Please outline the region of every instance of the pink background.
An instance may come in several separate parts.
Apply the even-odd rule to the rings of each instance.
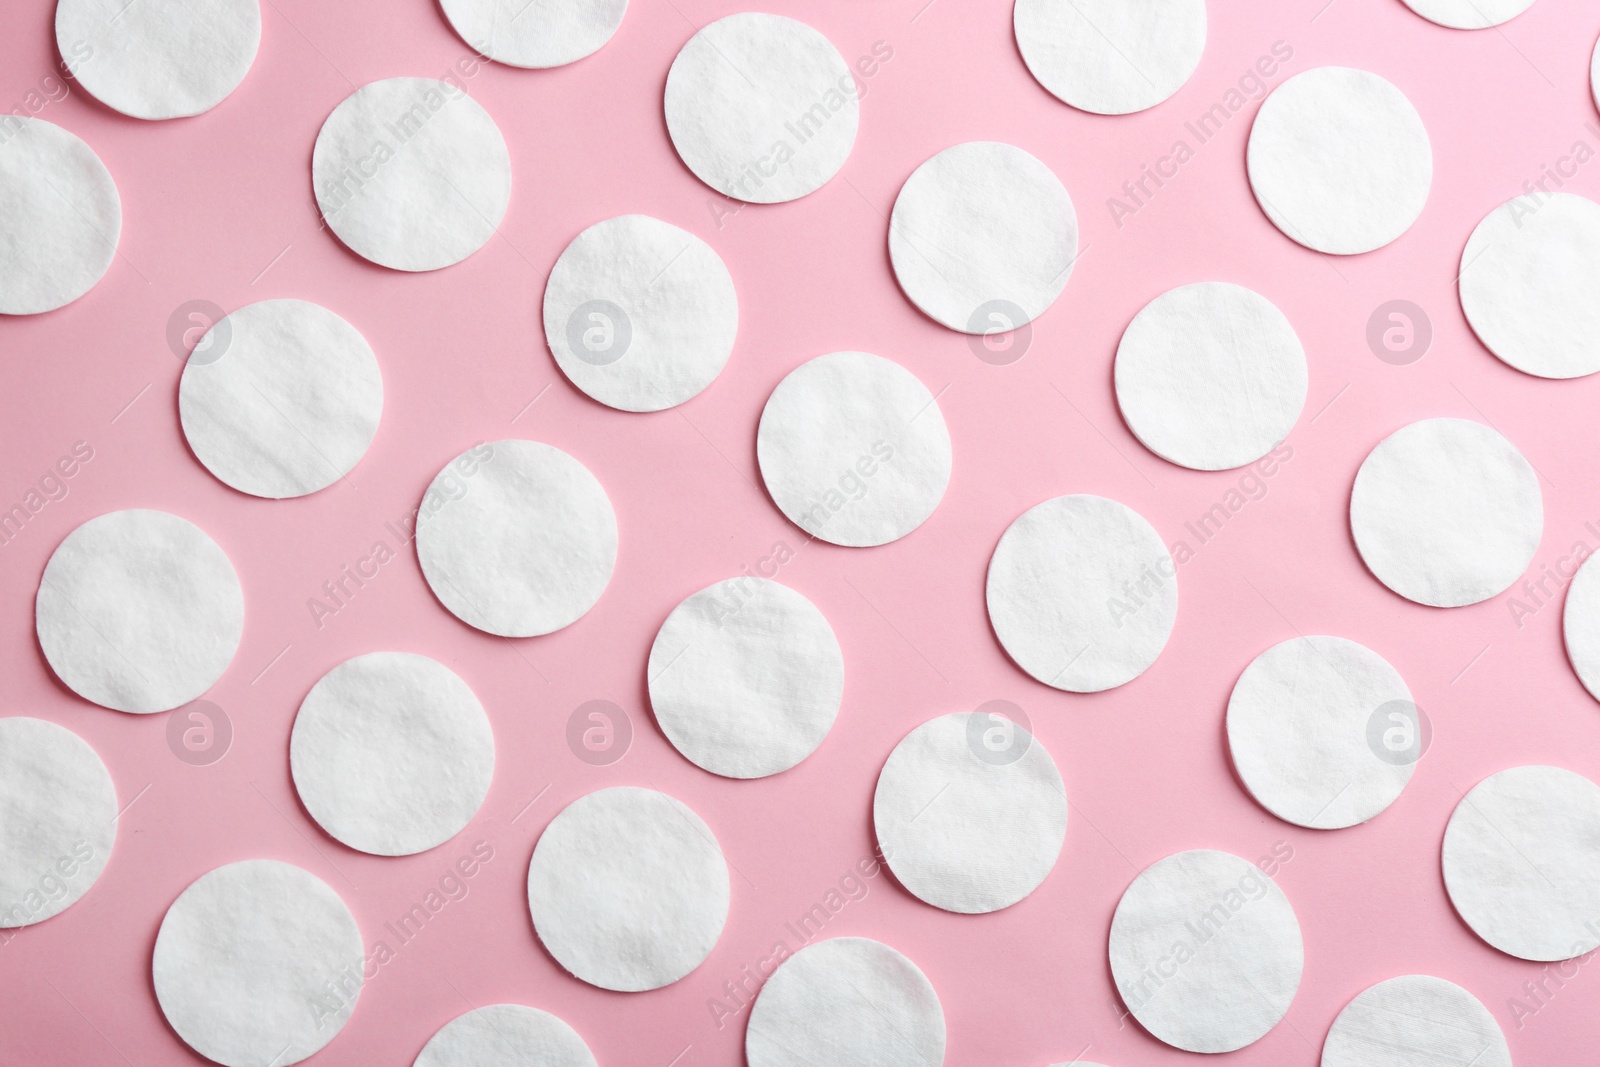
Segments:
[[[414,276],[369,265],[319,229],[308,164],[319,123],[357,85],[395,75],[440,76],[468,51],[430,2],[268,0],[255,68],[229,100],[198,118],[150,124],[116,115],[78,91],[38,113],[85,138],[117,178],[125,217],[119,257],[95,290],[60,312],[0,322],[7,386],[0,394],[0,506],[9,507],[80,439],[95,457],[1,554],[0,626],[9,713],[49,717],[88,738],[109,765],[126,811],[109,868],[81,902],[0,946],[0,1062],[96,1064],[201,1062],[166,1026],[150,990],[150,951],[163,911],[193,878],[231,860],[271,856],[309,868],[349,902],[370,945],[480,839],[495,858],[366,988],[351,1022],[314,1063],[408,1064],[437,1027],[474,1005],[518,1001],[556,1012],[581,1032],[602,1064],[742,1064],[743,1014],[718,1029],[707,1005],[873,847],[869,809],[878,767],[904,733],[934,715],[1005,698],[1023,707],[1066,778],[1073,811],[1060,864],[1037,893],[998,915],[959,917],[919,903],[884,874],[829,922],[825,935],[871,935],[908,954],[938,988],[948,1023],[948,1063],[1030,1067],[1080,1057],[1118,1066],[1186,1061],[1121,1016],[1104,953],[1112,908],[1137,871],[1173,851],[1210,846],[1254,859],[1286,841],[1295,853],[1277,876],[1304,927],[1306,975],[1285,1021],[1229,1063],[1310,1066],[1342,1005],[1376,980],[1421,971],[1462,983],[1496,1014],[1519,1064],[1569,1063],[1600,1044],[1600,970],[1585,968],[1519,1029],[1507,1001],[1543,969],[1491,950],[1454,916],[1438,873],[1439,839],[1459,795],[1495,770],[1549,761],[1600,780],[1600,714],[1565,662],[1558,600],[1516,626],[1507,594],[1469,608],[1436,611],[1395,597],[1363,569],[1347,531],[1347,498],[1358,463],[1385,434],[1421,417],[1458,416],[1493,423],[1542,472],[1546,523],[1533,574],[1600,529],[1600,378],[1549,382],[1509,370],[1474,341],[1452,285],[1462,246],[1476,222],[1582,140],[1600,149],[1587,72],[1600,16],[1586,0],[1544,0],[1500,30],[1451,32],[1385,0],[1229,0],[1215,3],[1202,65],[1176,97],[1135,117],[1093,117],[1055,101],[1031,79],[1014,46],[1009,3],[956,0],[765,4],[817,26],[851,62],[882,40],[894,55],[868,82],[856,148],[839,177],[802,201],[717,217],[727,206],[675,158],[660,111],[670,59],[698,26],[742,8],[732,0],[637,0],[613,41],[587,61],[540,73],[487,64],[467,84],[502,127],[514,160],[514,194],[499,237],[458,267]],[[228,551],[247,592],[245,636],[232,667],[207,696],[230,715],[237,735],[221,763],[195,768],[168,751],[165,716],[120,715],[80,700],[54,680],[32,634],[32,598],[49,552],[86,518],[129,506],[167,509],[199,523]],[[472,442],[516,435],[556,444],[588,464],[612,495],[622,532],[617,573],[594,611],[564,632],[511,644],[462,625],[432,597],[408,548],[319,630],[306,603],[415,505],[437,469]],[[184,446],[174,400],[180,365],[163,338],[173,308],[200,297],[229,309],[268,297],[307,297],[350,319],[372,343],[384,370],[387,408],[373,447],[348,480],[304,500],[246,498],[211,478]],[[1119,229],[1105,204],[1280,40],[1294,51],[1273,82],[1322,64],[1359,65],[1394,81],[1421,111],[1434,144],[1435,182],[1424,215],[1399,241],[1370,255],[1329,260],[1279,235],[1254,205],[1243,170],[1254,100]],[[497,776],[477,820],[451,843],[403,860],[361,855],[326,837],[299,806],[288,774],[287,740],[298,703],[321,674],[350,656],[386,648],[430,654],[468,679],[490,712],[498,742]],[[652,785],[685,800],[711,824],[734,868],[731,918],[711,957],[685,980],[650,994],[608,994],[565,975],[536,941],[524,903],[526,866],[540,828],[574,797],[614,784]],[[826,743],[795,770],[763,781],[731,782],[700,771],[668,746],[648,712],[643,669],[654,631],[682,596],[768,557],[777,541],[799,553],[778,575],[825,611],[846,650],[845,706]],[[1289,463],[1203,548],[1183,530],[1241,477],[1181,470],[1144,451],[1119,420],[1110,365],[1121,330],[1143,303],[1172,286],[1210,278],[1250,285],[1284,309],[1308,349],[1311,387]],[[1020,363],[991,367],[902,298],[888,265],[885,218],[905,177],[935,151],[972,138],[1014,142],[1047,162],[1075,198],[1086,253]],[[1167,650],[1144,676],[1104,695],[1067,695],[1035,683],[1007,661],[984,615],[984,569],[999,533],[1026,507],[1069,491],[1112,496],[1199,551],[1181,571],[1179,620]],[[733,360],[711,388],[678,410],[635,416],[595,405],[559,375],[538,326],[544,272],[583,226],[628,211],[653,214],[707,238],[734,274],[743,319]],[[1252,801],[1232,775],[1221,721],[1231,685],[1254,655],[1298,633],[1344,635],[1376,649],[1402,672],[1437,733],[1407,792],[1369,825],[1318,834],[1279,822]],[[838,349],[867,349],[904,363],[939,395],[956,449],[950,490],[930,522],[897,544],[861,551],[805,542],[762,491],[753,440],[764,397],[799,362]],[[56,69],[50,3],[7,4],[0,36],[0,105],[14,106]],[[625,707],[636,729],[632,750],[612,767],[582,764],[563,740],[572,709],[597,697]],[[1432,316],[1433,348],[1409,367],[1380,363],[1363,338],[1373,308],[1401,297]],[[1600,199],[1600,163],[1589,163],[1567,187]]]

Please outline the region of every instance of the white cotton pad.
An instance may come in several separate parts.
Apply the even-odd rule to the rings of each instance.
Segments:
[[[1596,699],[1600,701],[1600,565],[1592,565],[1595,556],[1587,557],[1568,586],[1563,615],[1564,643],[1570,663],[1584,686]]]
[[[745,12],[714,21],[695,34],[674,59],[667,78],[664,101],[667,130],[682,161],[702,182],[730,197],[754,204],[792,201],[819,189],[842,168],[854,144],[859,118],[859,101],[854,75],[836,48],[821,33],[800,21],[772,14]]]
[[[1511,443],[1490,427],[1460,419],[1440,418],[1412,423],[1384,439],[1364,460],[1354,481],[1349,517],[1354,541],[1369,571],[1394,592],[1419,603],[1440,607],[1464,606],[1486,600],[1512,585],[1529,565],[1543,532],[1542,499],[1534,470]]]
[[[1147,304],[1126,328],[1117,351],[1114,376],[1118,404],[1129,427],[1147,448],[1171,462],[1197,470],[1219,470],[1237,467],[1261,458],[1287,437],[1302,409],[1307,389],[1307,366],[1300,340],[1284,315],[1267,298],[1238,285],[1207,281],[1170,290]]]
[[[299,867],[273,860],[258,859],[221,866],[196,879],[172,904],[161,923],[153,954],[154,989],[164,1016],[180,1037],[199,1054],[228,1067],[286,1067],[316,1053],[338,1034],[354,1010],[363,982],[364,951],[359,928],[346,905],[326,883]]]
[[[1556,193],[1547,196],[1516,198],[1490,212],[1475,229],[1463,251],[1459,280],[1461,306],[1476,335],[1493,354],[1513,368],[1544,378],[1572,378],[1600,372],[1600,204],[1574,194]]]
[[[342,101],[323,124],[314,145],[312,171],[315,196],[326,223],[349,248],[370,261],[398,270],[425,271],[447,267],[468,257],[491,239],[505,214],[511,190],[511,165],[507,144],[492,117],[462,89],[435,79],[402,77],[370,82]]]
[[[873,819],[880,850],[899,881],[918,898],[947,911],[970,914],[993,912],[1016,903],[1038,888],[1054,867],[1063,844],[1069,810],[1060,773],[1044,746],[1017,724],[1010,725],[1017,734],[999,757],[984,748],[980,739],[988,717],[964,711],[935,718],[914,729],[895,747],[880,773],[873,801]]]
[[[57,0],[55,27],[58,48],[76,82],[102,103],[132,117],[154,120],[193,116],[214,108],[242,82],[255,59],[261,35],[261,16],[257,0]]]
[[[1168,99],[1188,80],[1198,65],[1205,46],[1207,23],[1204,0],[1015,0],[1014,30],[1019,50],[1033,77],[1054,96],[1084,111],[1117,116],[1142,111]]]
[[[114,845],[118,809],[114,785],[107,769],[93,748],[76,734],[53,723],[29,717],[0,718],[0,928],[15,928],[40,922],[62,912],[88,891],[103,871]]]
[[[579,979],[604,989],[631,992],[661,988],[688,975],[709,955],[725,925],[730,902],[727,863],[710,829],[690,808],[664,793],[636,787],[616,787],[593,792],[568,805],[548,824],[535,847],[528,874],[528,904],[538,937],[557,962]]]
[[[1534,0],[1403,0],[1409,8],[1424,18],[1441,26],[1458,29],[1480,29],[1501,25],[1530,8]]]
[[[668,616],[651,647],[647,673],[651,705],[666,737],[686,758],[708,771],[731,778],[759,778],[789,769],[810,755],[827,735],[839,709],[844,683],[843,656],[834,632],[821,612],[804,595],[775,582],[745,575],[714,584],[686,598]]]
[[[974,335],[991,331],[997,318],[1018,328],[1043,313],[1063,291],[1077,255],[1078,231],[1075,210],[1066,189],[1046,165],[1020,148],[997,142],[966,142],[944,150],[921,164],[901,188],[890,219],[889,244],[892,266],[902,291],[922,312],[950,329]]]
[[[477,629],[511,638],[542,635],[568,626],[592,609],[609,582],[618,552],[616,516],[603,487],[580,461],[552,446],[526,440],[504,440],[472,447],[447,465],[429,486],[420,510],[416,540],[419,561],[431,589],[448,610]]]
[[[1537,961],[1556,961],[1581,956],[1600,945],[1600,787],[1573,771],[1547,766],[1522,766],[1499,772],[1476,785],[1455,808],[1443,837],[1442,864],[1446,889],[1459,916],[1488,944],[1515,957]]]
[[[934,987],[914,963],[891,947],[870,939],[847,937],[816,942],[785,958],[762,987],[751,1010],[745,1041],[747,1067],[939,1067],[944,1062],[946,1022]]]
[[[517,1004],[495,1004],[461,1014],[436,1032],[413,1063],[413,1067],[596,1067],[596,1062],[586,1043],[569,1025],[552,1014]]]
[[[383,380],[371,348],[356,329],[335,313],[307,301],[284,299],[253,303],[220,319],[197,344],[186,365],[179,387],[179,410],[185,436],[196,457],[220,480],[243,493],[275,499],[301,496],[323,489],[348,473],[363,456],[376,431],[383,406]]]
[[[1144,870],[1125,891],[1113,916],[1109,941],[1110,966],[1125,1005],[1146,1030],[1165,1043],[1191,1052],[1218,1053],[1237,1050],[1261,1038],[1285,1016],[1298,988],[1305,958],[1299,924],[1290,903],[1273,881],[1248,861],[1218,850],[1193,850],[1166,857]]]
[[[36,314],[60,308],[87,293],[106,272],[116,252],[121,230],[121,205],[114,181],[96,153],[75,135],[45,120],[21,116],[5,116],[0,122],[0,251],[0,315]]]
[[[559,367],[573,384],[600,403],[622,410],[644,412],[671,408],[698,394],[718,376],[730,356],[738,326],[738,304],[731,277],[716,251],[693,234],[645,215],[628,215],[608,219],[587,228],[565,248],[549,275],[543,306],[544,335]]]
[[[1274,90],[1259,109],[1250,133],[1247,154],[1249,179],[1256,198],[1273,225],[1293,240],[1318,252],[1345,255],[1367,252],[1391,243],[1409,228],[1423,210],[1432,180],[1432,155],[1428,134],[1416,109],[1399,89],[1375,73],[1343,67],[1319,67],[1294,76]]]
[[[1409,690],[1396,670],[1385,659],[1361,645],[1343,638],[1316,636],[1286,640],[1258,656],[1245,670],[1233,689],[1225,718],[1232,761],[1244,784],[1259,803],[1285,821],[1310,828],[1333,829],[1363,823],[1388,807],[1408,784],[1416,760],[1390,757],[1373,734],[1375,716],[1380,720],[1379,732],[1392,727],[1389,711],[1415,714]]]
[[[1486,1007],[1468,991],[1443,979],[1425,975],[1407,975],[1383,981],[1364,990],[1344,1008],[1331,1026],[1324,1045],[1319,1067],[1512,1067],[1512,1060],[1503,1033]]]
[[[857,547],[880,545],[904,537],[926,521],[941,501],[950,477],[952,458],[950,435],[935,397],[910,371],[890,360],[862,352],[841,352],[814,358],[788,374],[768,398],[759,423],[756,456],[771,499],[790,520],[814,536],[835,544]]]
[[[398,652],[378,652],[349,659],[324,675],[302,702],[291,734],[290,763],[295,787],[308,813],[332,836],[352,848],[382,856],[408,855],[435,847],[457,834],[474,817],[489,788],[495,761],[494,739],[486,713],[469,686],[449,668],[425,656]]]
[[[618,30],[627,7],[627,0],[441,0],[442,8],[455,31],[470,46],[492,60],[523,68],[549,68],[574,62],[598,51]]]
[[[224,551],[196,525],[172,515],[154,510],[126,510],[105,514],[81,524],[58,545],[43,573],[36,600],[36,628],[40,645],[57,677],[75,692],[101,706],[133,713],[167,712],[200,696],[222,676],[237,649],[243,626],[243,596],[237,576]]]
[[[1095,692],[1119,686],[1142,674],[1161,653],[1173,629],[1177,608],[1176,566],[1154,528],[1140,515],[1118,502],[1091,495],[1068,495],[1043,502],[1019,516],[1001,536],[989,564],[986,587],[987,609],[995,634],[1014,662],[1034,678],[1054,688],[1076,692]]]

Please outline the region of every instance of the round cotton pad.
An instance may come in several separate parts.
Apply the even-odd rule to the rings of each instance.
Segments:
[[[1424,18],[1441,26],[1458,29],[1478,29],[1496,26],[1511,20],[1531,7],[1534,0],[1403,0],[1409,8]]]
[[[749,12],[724,17],[702,28],[675,57],[667,78],[664,103],[668,131],[679,157],[701,181],[729,197],[755,204],[792,201],[819,189],[842,168],[854,144],[859,118],[859,102],[854,74],[836,48],[820,33],[804,23],[777,15]]]
[[[261,15],[256,0],[57,0],[55,27],[57,45],[76,82],[101,102],[118,111],[137,118],[154,120],[193,116],[215,107],[242,82],[256,57],[261,31]]]
[[[1155,530],[1137,513],[1115,501],[1091,495],[1069,495],[1042,502],[1016,519],[999,540],[988,567],[986,593],[988,614],[997,637],[1014,662],[1034,678],[1054,688],[1077,692],[1095,692],[1119,686],[1142,674],[1165,649],[1177,612],[1177,568]]]
[[[1114,376],[1118,402],[1127,425],[1147,448],[1170,461],[1199,471],[1235,468],[1260,458],[1285,439],[1301,412],[1307,389],[1307,366],[1300,340],[1286,318],[1271,302],[1249,289],[1227,283],[1209,282],[1174,288],[1147,304],[1128,325],[1117,351]]]
[[[1237,1050],[1261,1038],[1284,1017],[1299,986],[1304,959],[1300,926],[1290,903],[1272,880],[1247,861],[1223,851],[1195,850],[1172,855],[1146,868],[1127,888],[1114,913],[1109,940],[1110,966],[1125,1005],[1146,1030],[1165,1043],[1191,1052],[1218,1053]]]
[[[222,676],[237,649],[243,626],[243,597],[238,579],[224,551],[196,525],[175,516],[154,510],[129,510],[107,513],[81,524],[58,545],[44,570],[36,600],[36,630],[42,651],[60,680],[82,697],[115,710],[140,713],[167,711],[197,698]]]
[[[0,142],[0,244],[7,252],[0,260],[0,314],[19,315],[43,313],[69,304],[89,291],[103,276],[116,253],[121,227],[120,199],[112,177],[94,151],[75,135],[45,120],[8,115]]]
[[[1204,0],[1017,0],[1014,9],[1014,31],[1020,52],[1034,78],[1055,97],[1084,111],[1110,115],[1128,114],[1149,108],[1171,97],[1195,71],[1205,47],[1207,21]]]
[[[626,10],[628,0],[441,0],[441,5],[453,28],[467,44],[492,60],[524,68],[549,68],[574,62],[599,50],[616,33]]]
[[[313,188],[325,222],[352,251],[373,262],[402,271],[438,270],[465,259],[489,241],[504,216],[511,190],[511,164],[506,142],[491,116],[460,88],[428,78],[393,78],[365,85],[336,106],[318,133],[312,157]]]
[[[327,884],[303,869],[282,862],[257,859],[221,866],[198,878],[173,902],[161,924],[153,953],[154,988],[163,1014],[180,1037],[199,1054],[228,1067],[286,1067],[316,1053],[338,1034],[354,1010],[363,981],[364,953],[360,930],[346,905]]]
[[[295,787],[308,813],[332,836],[352,848],[379,855],[407,855],[435,847],[457,834],[474,817],[488,790],[494,769],[495,745],[488,718],[469,686],[446,666],[422,655],[381,651],[347,660],[321,677],[302,703],[291,734],[290,758]]]
[[[709,828],[691,809],[666,794],[637,787],[617,787],[590,793],[564,808],[543,831],[534,851],[528,875],[528,905],[539,938],[557,962],[578,978],[600,988],[629,992],[657,989],[683,978],[707,958],[723,929],[729,906],[729,881],[726,861]]]
[[[738,324],[738,303],[730,275],[715,251],[697,236],[643,214],[611,218],[589,227],[566,247],[550,273],[543,305],[544,334],[559,367],[573,384],[600,403],[626,411],[657,411],[678,405],[699,393],[716,378],[730,357]]]
[[[1489,1011],[1470,992],[1448,981],[1427,975],[1406,975],[1375,984],[1356,996],[1335,1019],[1324,1044],[1320,1067],[1504,1067],[1513,1067],[1504,1036]]]
[[[974,335],[990,332],[997,318],[1018,328],[1040,315],[1056,300],[1069,278],[1078,250],[1077,220],[1072,202],[1064,186],[1045,164],[1019,148],[998,142],[969,142],[946,149],[920,165],[901,188],[890,219],[889,244],[892,266],[902,291],[925,314],[951,329]]]
[[[38,923],[63,911],[83,896],[101,875],[113,847],[118,811],[115,789],[107,769],[92,747],[71,731],[47,721],[25,717],[0,718],[0,928],[14,928]]]
[[[1365,822],[1389,806],[1409,782],[1415,760],[1381,747],[1382,731],[1394,726],[1389,713],[1416,716],[1410,692],[1399,674],[1382,657],[1352,640],[1318,636],[1287,640],[1262,653],[1247,667],[1233,689],[1226,720],[1230,753],[1240,778],[1258,802],[1283,820],[1309,828],[1334,829]],[[1373,721],[1380,720],[1375,748]]]
[[[1600,829],[1600,786],[1569,770],[1546,766],[1523,766],[1502,771],[1482,781],[1465,796],[1452,814],[1443,838],[1442,863],[1445,885],[1457,913],[1483,940],[1503,952],[1526,960],[1555,961],[1581,956],[1600,945]]]
[[[617,519],[603,487],[579,461],[552,446],[525,440],[505,440],[473,447],[446,466],[429,487],[419,513],[416,540],[419,561],[431,589],[447,609],[475,628],[506,637],[537,636],[569,626],[593,607],[609,583],[617,553]]]
[[[1564,642],[1569,660],[1584,687],[1600,701],[1600,565],[1593,565],[1593,555],[1586,558],[1568,586],[1563,616]]]
[[[364,454],[377,428],[383,405],[383,384],[376,359],[360,332],[333,312],[303,300],[267,300],[240,308],[215,324],[196,346],[187,363],[179,386],[179,409],[185,436],[196,457],[221,481],[242,492],[269,498],[299,497],[327,487],[349,472]]]
[[[788,374],[769,397],[760,419],[756,454],[770,498],[791,521],[814,536],[835,544],[857,547],[879,545],[904,537],[923,523],[937,507],[949,481],[952,458],[949,434],[935,397],[912,373],[888,359],[860,352],[841,352],[814,358]]]
[[[749,1067],[934,1067],[944,1063],[945,1022],[934,987],[914,963],[887,945],[865,938],[848,937],[825,940],[808,946],[783,961],[764,984],[751,1009],[745,1040],[745,1055]]]
[[[1416,602],[1439,607],[1458,607],[1483,601],[1508,588],[1529,565],[1543,531],[1542,499],[1534,470],[1510,442],[1489,427],[1461,419],[1441,418],[1412,423],[1386,438],[1366,458],[1356,476],[1350,504],[1350,522],[1355,543],[1369,571],[1393,591]]]
[[[1431,144],[1421,118],[1405,95],[1385,79],[1369,72],[1341,67],[1319,67],[1296,75],[1275,89],[1258,110],[1249,138],[1247,154],[1249,178],[1256,199],[1274,225],[1293,240],[1318,252],[1346,255],[1372,251],[1397,239],[1419,217],[1428,196],[1432,175]]]
[[[714,584],[686,598],[669,615],[652,644],[647,674],[651,705],[665,735],[684,756],[703,769],[731,778],[759,778],[786,770],[812,754],[831,728],[841,702],[844,679],[842,652],[832,629],[820,611],[800,593],[774,582],[745,575]]]
[[[1557,193],[1542,197],[1518,197],[1492,211],[1476,227],[1463,252],[1458,284],[1463,311],[1480,341],[1503,362],[1526,373],[1547,378],[1571,378],[1600,372],[1600,204],[1573,194]]]
[[[596,1067],[596,1062],[585,1042],[570,1026],[556,1016],[533,1008],[514,1004],[496,1004],[473,1010],[456,1017],[433,1035],[414,1062],[413,1067]]]
[[[1001,758],[973,742],[983,727],[972,722],[978,714],[962,712],[936,717],[913,730],[896,746],[881,771],[874,796],[873,819],[880,850],[899,881],[918,898],[947,911],[971,914],[993,912],[1016,903],[1036,889],[1054,867],[1064,841],[1068,808],[1061,777],[1045,747],[1018,725]]]

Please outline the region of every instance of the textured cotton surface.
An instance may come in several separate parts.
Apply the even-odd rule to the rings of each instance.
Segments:
[[[95,151],[75,135],[45,120],[13,115],[5,119],[5,136],[0,138],[0,274],[0,315],[33,315],[63,307],[87,293],[106,272],[116,253],[122,225],[121,203],[115,182]]]
[[[1054,96],[1085,111],[1114,116],[1143,110],[1166,100],[1186,82],[1199,63],[1206,41],[1206,12],[1203,0],[1017,0],[1014,9],[1014,28],[1018,47],[1032,75]]]
[[[441,5],[455,31],[473,48],[492,59],[515,66],[531,68],[546,68],[574,62],[599,50],[618,30],[626,10],[628,0],[442,0]]]
[[[1409,8],[1430,21],[1446,27],[1460,29],[1480,29],[1496,26],[1509,21],[1532,6],[1534,0],[1403,0]]]
[[[1433,1067],[1511,1067],[1512,1059],[1503,1033],[1486,1007],[1468,991],[1446,980],[1426,975],[1405,975],[1374,984],[1354,998],[1335,1019],[1323,1047],[1321,1067],[1415,1067],[1421,1063]]]
[[[581,1037],[560,1018],[538,1009],[514,1004],[495,1004],[470,1011],[456,1017],[435,1033],[414,1062],[413,1067],[595,1067],[595,1059]]]
[[[1589,565],[1594,557],[1588,556],[1568,586],[1563,613],[1563,636],[1569,662],[1584,686],[1596,699],[1600,701],[1600,566]]]

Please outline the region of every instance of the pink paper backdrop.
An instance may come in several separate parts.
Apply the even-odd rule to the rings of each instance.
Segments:
[[[1137,871],[1173,851],[1210,846],[1253,859],[1286,842],[1294,856],[1276,876],[1304,926],[1306,975],[1284,1023],[1228,1063],[1315,1065],[1327,1028],[1348,999],[1376,980],[1421,971],[1462,983],[1495,1013],[1519,1064],[1573,1063],[1600,1043],[1600,970],[1583,969],[1519,1027],[1509,1001],[1544,970],[1489,949],[1454,916],[1438,873],[1441,833],[1462,791],[1505,766],[1549,761],[1600,780],[1600,711],[1567,667],[1557,598],[1516,624],[1509,593],[1467,609],[1431,610],[1395,597],[1363,569],[1347,531],[1347,498],[1358,463],[1385,434],[1421,417],[1462,416],[1498,426],[1542,473],[1546,527],[1532,576],[1582,542],[1600,548],[1600,378],[1550,383],[1509,370],[1475,342],[1452,285],[1462,246],[1476,221],[1582,142],[1600,149],[1587,73],[1600,15],[1586,0],[1543,0],[1504,28],[1462,33],[1430,25],[1394,0],[1229,0],[1215,3],[1202,65],[1176,97],[1135,117],[1093,117],[1056,102],[1030,78],[1013,44],[1010,3],[937,0],[765,4],[819,27],[851,62],[883,42],[894,54],[867,83],[857,146],[839,177],[798,203],[729,209],[675,158],[660,111],[667,66],[696,27],[742,8],[732,0],[638,0],[611,44],[584,62],[542,73],[484,64],[467,84],[502,127],[515,163],[514,193],[500,235],[463,265],[414,276],[369,265],[320,229],[309,178],[310,148],[323,117],[356,86],[392,75],[442,75],[469,52],[429,0],[266,0],[260,55],[242,87],[208,115],[160,124],[122,118],[76,90],[37,113],[85,138],[116,176],[126,214],[119,256],[96,289],[63,311],[1,322],[0,504],[9,507],[80,440],[94,456],[0,553],[0,635],[8,713],[49,717],[88,738],[109,765],[126,811],[105,876],[77,905],[0,946],[0,1062],[22,1064],[201,1063],[165,1024],[150,988],[150,950],[164,910],[193,878],[231,860],[271,856],[307,867],[344,896],[372,944],[480,840],[494,857],[366,987],[351,1022],[314,1063],[407,1065],[437,1028],[472,1005],[523,1001],[568,1019],[604,1064],[741,1065],[744,1012],[718,1026],[709,1006],[805,912],[872,848],[870,801],[880,763],[906,731],[934,715],[1007,698],[1024,708],[1067,781],[1073,811],[1060,864],[1032,897],[994,916],[962,917],[923,905],[881,874],[824,931],[886,940],[928,973],[947,1013],[950,1065],[1173,1064],[1188,1060],[1122,1017],[1104,954],[1112,908]],[[168,750],[168,715],[128,716],[89,705],[55,682],[33,638],[32,599],[48,553],[82,520],[129,506],[167,509],[199,523],[228,551],[247,592],[245,637],[232,667],[209,694],[236,731],[221,762],[192,767]],[[526,436],[568,449],[605,483],[620,517],[621,555],[609,590],[590,614],[561,633],[512,643],[468,629],[436,603],[407,548],[319,628],[306,603],[412,509],[437,468],[473,441]],[[274,296],[320,301],[364,331],[384,367],[387,410],[372,449],[347,481],[306,499],[272,503],[233,493],[187,452],[174,402],[181,365],[163,338],[173,308],[200,297],[229,309]],[[468,679],[490,712],[498,743],[497,776],[478,818],[452,842],[408,859],[363,856],[326,837],[297,803],[286,743],[298,703],[321,674],[350,656],[384,648],[428,653]],[[625,782],[663,788],[711,824],[734,868],[731,918],[711,957],[685,980],[650,994],[608,994],[567,976],[539,946],[525,908],[525,870],[539,831],[570,800]],[[733,782],[701,772],[668,746],[649,714],[643,668],[655,629],[682,596],[768,558],[779,542],[798,553],[778,575],[825,611],[846,650],[846,702],[826,743],[795,770],[763,781]],[[1111,355],[1130,316],[1166,288],[1210,278],[1250,285],[1284,309],[1308,349],[1311,390],[1286,463],[1208,544],[1184,530],[1242,477],[1184,471],[1145,452],[1120,421],[1111,385]],[[1185,129],[1279,43],[1293,53],[1270,82],[1325,63],[1370,68],[1399,85],[1421,112],[1433,141],[1436,181],[1423,217],[1391,247],[1356,258],[1322,258],[1277,233],[1252,202],[1243,163],[1254,98],[1203,146]],[[903,179],[936,150],[973,138],[1014,142],[1049,163],[1075,198],[1085,255],[1019,363],[993,367],[903,299],[887,263],[886,218]],[[1051,691],[1009,664],[983,610],[984,570],[996,538],[1029,505],[1071,491],[1120,499],[1197,553],[1181,570],[1179,623],[1162,658],[1134,683],[1093,697]],[[1230,688],[1251,657],[1296,633],[1344,635],[1373,647],[1399,668],[1436,727],[1434,742],[1403,797],[1368,825],[1320,834],[1281,823],[1249,799],[1232,773],[1221,722]],[[741,335],[724,375],[681,410],[634,416],[595,405],[558,374],[539,329],[544,273],[574,234],[601,218],[643,211],[701,234],[726,260],[740,293]],[[929,523],[901,542],[867,551],[809,544],[764,495],[752,446],[764,397],[799,362],[845,348],[900,360],[937,392],[956,448],[950,490]],[[0,106],[20,106],[56,72],[51,3],[31,0],[0,15]],[[589,699],[614,700],[632,718],[632,751],[611,767],[581,763],[564,742],[568,715]],[[1368,315],[1389,299],[1413,300],[1432,319],[1432,348],[1411,366],[1380,362],[1364,340]],[[1106,201],[1183,139],[1195,156],[1119,227]],[[1600,199],[1600,163],[1588,163],[1566,187]]]

